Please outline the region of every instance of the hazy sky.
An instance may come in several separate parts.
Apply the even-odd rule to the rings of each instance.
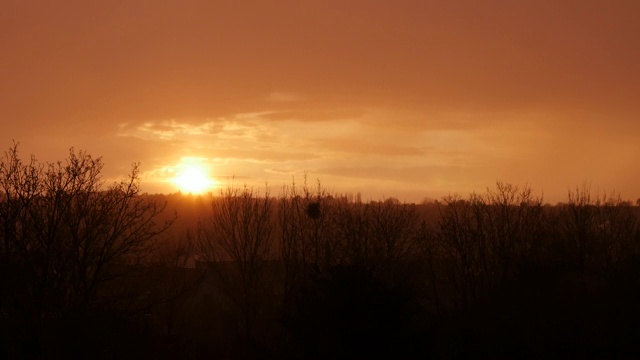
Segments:
[[[105,159],[107,178],[124,177],[132,162],[141,161],[143,191],[174,192],[176,187],[167,182],[186,163],[202,163],[221,184],[231,175],[248,184],[279,186],[306,173],[337,192],[361,192],[366,199],[393,196],[410,201],[457,192],[481,191],[499,180],[532,186],[552,202],[564,199],[568,188],[590,181],[594,190],[617,190],[628,199],[640,198],[640,1],[550,0],[381,1],[365,0],[307,1],[198,1],[192,0],[52,1],[0,0],[0,145],[6,149],[17,139],[26,158],[31,152],[44,161],[63,159],[71,145]]]

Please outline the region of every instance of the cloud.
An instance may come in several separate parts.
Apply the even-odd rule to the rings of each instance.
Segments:
[[[296,168],[291,167],[287,167],[285,168],[269,168],[265,169],[266,172],[274,174],[283,175],[289,175],[302,174],[306,172],[307,171]]]
[[[397,168],[401,163],[403,168],[440,167],[456,166],[462,168],[473,167],[521,154],[514,150],[524,138],[515,130],[522,123],[512,124],[505,120],[494,120],[491,124],[480,127],[474,124],[470,126],[433,126],[419,122],[420,118],[406,120],[406,113],[382,109],[329,109],[320,111],[304,110],[242,112],[224,117],[181,120],[176,119],[147,121],[136,126],[122,124],[118,135],[167,144],[167,151],[183,155],[196,154],[227,164],[233,164],[246,171],[277,175],[310,169],[351,167],[355,164],[373,169],[377,167]],[[407,121],[411,126],[382,127],[378,121],[393,114],[395,122]],[[475,119],[473,114],[448,114],[452,118]],[[264,167],[275,162],[282,166]]]
[[[170,119],[166,120],[147,121],[137,126],[130,125],[129,123],[123,123],[118,126],[118,136],[129,137],[136,137],[144,139],[171,140],[175,140],[187,137],[202,135],[209,135],[216,134],[222,131],[224,125],[217,122],[204,119],[198,124],[193,124],[183,120]]]

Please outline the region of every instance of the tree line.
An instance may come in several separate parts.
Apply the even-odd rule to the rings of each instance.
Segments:
[[[14,144],[0,161],[0,357],[6,358],[212,358],[414,358],[620,356],[638,356],[636,324],[640,317],[636,304],[640,297],[640,209],[615,194],[595,196],[586,184],[570,190],[565,203],[549,207],[531,188],[498,182],[495,187],[463,197],[454,194],[430,204],[406,204],[393,199],[365,202],[332,194],[319,183],[285,185],[277,195],[251,187],[233,184],[211,197],[198,225],[173,232],[171,226],[181,215],[168,213],[162,196],[140,195],[138,165],[134,163],[127,179],[109,185],[101,178],[102,160],[72,149],[64,162],[41,164],[33,157],[23,162]]]

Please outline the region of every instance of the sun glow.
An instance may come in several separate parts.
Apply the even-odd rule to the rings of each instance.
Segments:
[[[210,190],[217,184],[209,175],[209,169],[207,165],[200,162],[183,160],[181,164],[176,167],[176,175],[172,178],[171,182],[178,187],[181,192],[185,193],[200,194]]]

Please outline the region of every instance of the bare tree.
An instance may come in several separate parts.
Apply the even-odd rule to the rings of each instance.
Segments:
[[[313,267],[320,269],[329,266],[334,262],[337,255],[335,242],[330,233],[330,226],[333,204],[331,196],[318,180],[315,191],[307,185],[307,178],[305,175],[302,187],[298,187],[294,181],[291,186],[283,187],[278,203],[278,223],[280,238],[279,250],[284,270],[284,295],[285,301],[293,287],[306,279]]]
[[[99,304],[98,291],[103,284],[127,274],[147,255],[151,239],[168,228],[170,222],[157,224],[155,219],[164,210],[164,204],[149,202],[139,196],[139,178],[138,165],[134,164],[128,179],[105,187],[101,174],[103,164],[100,158],[96,159],[81,151],[70,150],[68,159],[64,162],[41,164],[32,156],[28,163],[23,163],[18,154],[18,145],[14,144],[0,160],[0,214],[2,231],[0,235],[0,255],[6,263],[3,276],[5,288],[11,295],[9,300],[6,296],[4,304],[18,311],[37,337],[44,323],[59,319],[82,318],[87,311]],[[8,278],[7,272],[20,275]]]
[[[482,230],[484,203],[480,197],[474,196],[469,200],[465,200],[456,195],[451,195],[443,199],[444,204],[439,205],[441,219],[438,225],[435,241],[439,244],[447,268],[445,272],[448,281],[453,287],[457,295],[453,300],[457,306],[465,307],[474,302],[485,287],[485,267],[482,256],[486,252],[484,234]]]
[[[486,238],[490,239],[489,248],[493,262],[490,269],[497,274],[502,283],[509,281],[517,267],[527,260],[534,249],[540,242],[540,237],[542,225],[542,198],[533,195],[533,190],[528,186],[521,188],[515,185],[497,182],[495,190],[487,189],[485,212],[485,226]]]
[[[557,221],[561,237],[565,240],[574,259],[574,264],[578,272],[583,274],[588,273],[592,275],[601,274],[608,271],[625,257],[629,256],[636,252],[637,244],[635,243],[638,232],[638,218],[632,206],[628,203],[622,200],[619,194],[601,195],[593,195],[589,185],[585,184],[568,193],[568,203],[560,208]]]
[[[542,199],[534,196],[532,190],[528,187],[520,188],[514,185],[498,182],[495,189],[487,189],[486,195],[473,194],[466,200],[454,195],[444,198],[444,206],[440,207],[441,220],[438,227],[437,238],[445,257],[451,265],[452,269],[449,273],[449,280],[458,293],[460,303],[463,307],[470,303],[481,299],[497,284],[507,284],[540,244],[543,222]]]
[[[211,215],[201,227],[199,234],[199,254],[213,272],[216,284],[232,302],[239,312],[241,319],[241,332],[250,340],[253,335],[254,326],[260,309],[260,305],[272,284],[268,282],[268,275],[265,270],[268,260],[274,256],[271,246],[273,237],[273,223],[271,211],[273,202],[267,190],[262,197],[256,189],[245,186],[241,188],[231,185],[213,198]]]
[[[334,235],[338,242],[339,249],[338,256],[339,263],[344,264],[354,265],[361,268],[373,268],[374,255],[373,236],[373,218],[371,215],[371,207],[359,199],[353,203],[342,201],[337,204],[333,221]]]
[[[370,203],[372,222],[372,231],[374,246],[374,251],[382,276],[388,279],[392,279],[396,272],[402,265],[408,254],[413,250],[412,246],[412,242],[418,229],[417,224],[417,214],[414,204],[402,204],[396,199],[390,198],[383,201]]]

